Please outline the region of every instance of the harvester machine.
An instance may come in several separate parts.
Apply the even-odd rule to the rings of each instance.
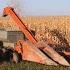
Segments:
[[[40,43],[40,41],[38,42],[32,34],[30,30],[25,26],[25,22],[24,24],[21,19],[19,17],[15,12],[13,8],[9,7],[5,7],[7,8],[4,8],[4,12],[3,15],[5,16],[9,15],[13,20],[15,23],[17,27],[20,27],[18,28],[22,31],[23,35],[24,33],[25,35],[28,40],[24,41],[26,40],[19,40],[16,44],[13,49],[13,51],[19,53],[17,54],[21,54],[22,60],[32,61],[35,62],[48,65],[55,65],[59,64],[69,66],[69,64],[63,56],[62,56],[58,53],[50,46],[45,42],[41,41]],[[16,60],[18,60],[14,58],[16,57],[13,53],[13,60],[17,62]]]

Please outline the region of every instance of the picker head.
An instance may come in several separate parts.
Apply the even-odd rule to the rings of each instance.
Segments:
[[[5,9],[4,7],[3,15],[4,17],[8,15],[9,14],[10,14],[11,9],[12,11],[15,10],[11,7],[6,7]]]

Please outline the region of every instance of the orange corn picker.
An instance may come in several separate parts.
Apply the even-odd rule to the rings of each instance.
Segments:
[[[40,42],[38,42],[32,34],[30,30],[28,30],[28,29],[25,25],[25,24],[19,17],[15,12],[13,8],[9,7],[5,7],[7,8],[4,8],[4,14],[2,15],[7,16],[8,15],[12,18],[15,23],[18,28],[19,26],[19,28],[22,32],[22,34],[23,32],[28,40],[24,41],[26,40],[19,40],[14,47],[13,51],[19,53],[17,54],[21,54],[22,61],[23,60],[31,61],[35,62],[48,65],[55,65],[59,64],[69,66],[69,64],[65,58],[58,53],[51,47],[46,43],[42,41]],[[16,57],[14,53],[13,55],[13,61],[14,61],[18,62],[16,60],[18,59],[14,57]]]

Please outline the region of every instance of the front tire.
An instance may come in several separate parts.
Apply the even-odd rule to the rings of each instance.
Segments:
[[[14,52],[13,55],[13,62],[16,63],[20,62],[22,59],[21,54],[20,54],[16,52]]]

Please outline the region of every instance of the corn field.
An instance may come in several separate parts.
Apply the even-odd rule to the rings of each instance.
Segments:
[[[28,28],[28,29],[33,30],[35,31],[36,37],[37,40],[41,40],[43,36],[44,39],[45,35],[47,37],[48,36],[48,32],[55,31],[55,32],[58,31],[64,38],[65,36],[65,38],[68,42],[70,45],[70,37],[69,39],[70,35],[70,16],[54,16],[40,17],[34,17],[28,16],[30,17],[25,17],[21,18],[24,23]],[[19,30],[19,28],[17,27],[12,19],[13,18],[10,18],[9,16],[5,18],[3,17],[0,18],[0,29],[13,30],[14,31],[15,30]],[[54,38],[56,37],[52,37],[52,39]]]

